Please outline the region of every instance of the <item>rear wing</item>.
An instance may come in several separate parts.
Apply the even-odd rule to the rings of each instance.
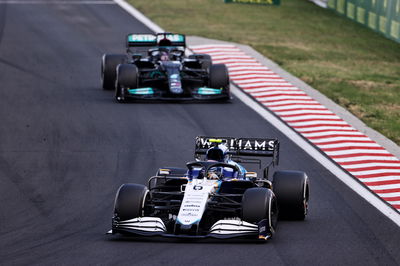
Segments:
[[[168,44],[164,46],[180,46],[186,47],[185,35],[181,34],[169,33],[147,34],[135,33],[131,33],[126,36],[126,48],[135,47],[148,47],[163,46],[163,42]]]
[[[279,141],[276,139],[252,138],[245,138],[221,137],[197,136],[195,143],[195,156],[206,154],[207,150],[215,145],[222,144],[228,147],[229,151],[229,154],[239,156],[272,157],[274,165],[279,163]]]

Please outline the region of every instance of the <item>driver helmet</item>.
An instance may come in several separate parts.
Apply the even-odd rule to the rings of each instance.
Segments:
[[[163,61],[169,61],[169,55],[167,51],[161,51],[160,60]]]
[[[209,160],[221,162],[226,162],[228,159],[228,149],[225,145],[221,144],[220,145],[213,147],[207,150],[206,155],[206,159]]]

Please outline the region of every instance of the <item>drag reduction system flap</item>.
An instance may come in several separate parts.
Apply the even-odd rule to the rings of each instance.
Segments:
[[[132,33],[127,35],[126,40],[126,44],[127,48],[132,47],[154,46],[158,46],[158,45],[162,46],[162,41],[166,39],[169,45],[167,46],[181,46],[185,47],[186,43],[185,42],[185,35],[181,34],[169,33],[147,34],[142,34]]]
[[[252,138],[245,138],[223,137],[219,137],[197,136],[195,144],[195,155],[205,154],[208,149],[216,145],[222,144],[227,146],[229,150],[229,154],[240,156],[261,156],[278,158],[279,148],[279,141],[276,139]]]

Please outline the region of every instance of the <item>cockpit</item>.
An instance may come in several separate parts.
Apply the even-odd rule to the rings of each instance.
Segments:
[[[176,47],[157,47],[159,48],[154,48],[149,50],[149,56],[155,61],[181,61],[184,55],[184,48]]]
[[[187,163],[188,171],[188,180],[197,179],[203,179],[205,178],[215,180],[224,180],[228,179],[237,178],[239,173],[239,170],[237,166],[222,162],[197,161],[193,162]]]

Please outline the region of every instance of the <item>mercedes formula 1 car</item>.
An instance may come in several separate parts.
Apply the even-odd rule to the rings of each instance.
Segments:
[[[119,188],[115,198],[114,213],[112,220],[112,229],[108,233],[135,236],[159,236],[183,238],[204,238],[208,237],[225,239],[234,237],[249,238],[255,240],[266,240],[271,238],[275,232],[277,219],[304,220],[307,214],[309,195],[309,182],[306,173],[299,171],[276,171],[270,179],[268,175],[269,169],[279,163],[279,142],[275,139],[242,138],[222,137],[203,137],[196,137],[195,154],[195,161],[186,163],[186,168],[163,167],[158,170],[156,175],[150,178],[147,186],[139,184],[124,184]],[[261,160],[254,158],[244,158],[248,156],[264,156],[273,158],[264,170],[262,177],[258,177],[257,172],[248,172],[240,163],[258,163],[261,167]]]
[[[226,66],[222,64],[213,64],[210,55],[200,54],[185,55],[186,44],[184,34],[160,33],[158,34],[128,34],[126,43],[127,49],[127,54],[104,54],[102,58],[101,71],[102,87],[106,90],[115,90],[115,97],[118,102],[124,102],[130,99],[135,100],[214,100],[225,101],[230,99],[229,76]]]

